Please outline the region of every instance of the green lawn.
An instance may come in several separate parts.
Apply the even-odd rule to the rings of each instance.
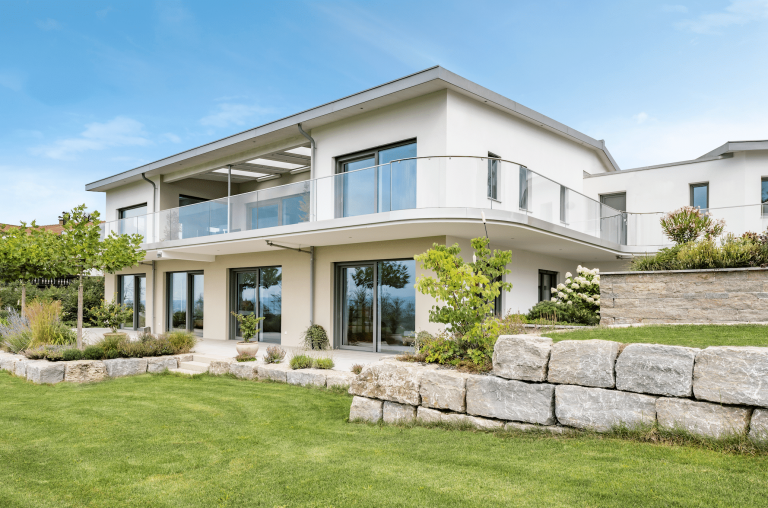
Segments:
[[[595,339],[610,340],[625,343],[648,343],[705,348],[709,346],[755,346],[768,347],[768,326],[764,325],[651,325],[642,327],[620,328],[594,328],[561,332],[549,332],[542,335],[553,338],[555,342],[563,340],[580,340]]]
[[[88,385],[37,386],[2,372],[0,384],[0,506],[60,507],[79,506],[480,506],[583,507],[606,506],[764,506],[768,497],[768,457],[728,454],[691,446],[663,446],[587,435],[575,438],[498,434],[418,427],[411,428],[346,423],[351,397],[326,391],[279,384],[203,376],[192,378],[147,375]]]

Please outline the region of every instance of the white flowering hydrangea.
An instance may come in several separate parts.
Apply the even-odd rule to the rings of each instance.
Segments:
[[[577,269],[577,274],[575,278],[570,272],[566,272],[566,279],[564,283],[558,284],[556,288],[550,289],[554,297],[550,300],[560,305],[575,305],[583,308],[598,315],[600,311],[600,277],[598,269],[589,269],[579,265]]]

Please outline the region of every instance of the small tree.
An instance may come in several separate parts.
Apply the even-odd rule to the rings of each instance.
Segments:
[[[483,237],[470,240],[475,252],[473,263],[465,263],[460,254],[461,250],[457,243],[450,247],[436,244],[425,253],[414,257],[422,263],[422,267],[433,271],[435,276],[422,276],[417,279],[416,288],[422,293],[431,296],[445,305],[434,305],[430,311],[430,322],[449,324],[452,333],[462,336],[466,335],[492,314],[495,300],[502,291],[510,291],[513,284],[502,281],[502,276],[511,272],[505,267],[511,260],[511,251],[492,251],[488,248],[489,240]]]
[[[61,269],[65,273],[79,276],[77,326],[77,347],[82,349],[83,301],[83,277],[92,271],[102,271],[106,273],[114,273],[127,267],[135,266],[144,259],[145,252],[140,249],[142,235],[116,235],[113,231],[105,239],[101,240],[100,215],[97,211],[87,215],[85,205],[80,205],[63,214],[64,231],[61,237],[60,262]]]
[[[113,334],[117,333],[117,329],[124,323],[128,322],[133,319],[133,310],[131,307],[118,303],[114,300],[110,302],[102,300],[101,305],[90,310],[90,314],[98,324],[110,328]]]
[[[52,232],[40,227],[33,221],[28,228],[26,222],[21,222],[21,227],[0,226],[0,280],[5,283],[13,283],[20,282],[22,286],[21,301],[21,316],[24,317],[26,312],[26,286],[30,280],[58,276],[60,271],[58,263],[59,237]]]
[[[725,224],[724,220],[715,220],[707,213],[698,208],[690,206],[685,206],[677,210],[668,213],[659,220],[663,231],[666,236],[677,244],[683,244],[695,241],[703,236],[708,239],[718,237],[723,231]]]
[[[233,311],[232,314],[240,325],[241,334],[244,342],[249,343],[252,338],[261,330],[258,327],[259,323],[265,319],[264,317],[258,317],[254,314],[246,314],[248,315],[239,314]]]

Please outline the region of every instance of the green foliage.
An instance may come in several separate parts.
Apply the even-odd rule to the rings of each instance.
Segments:
[[[82,353],[82,359],[87,360],[100,360],[105,358],[105,352],[104,348],[100,345],[93,345],[85,347]]]
[[[72,349],[67,349],[63,351],[63,361],[74,361],[83,359],[84,355],[84,352],[80,350],[75,348],[70,348]]]
[[[335,364],[332,358],[328,357],[320,357],[314,359],[312,366],[317,369],[333,369]]]
[[[20,281],[25,284],[32,279],[58,276],[61,271],[60,263],[59,236],[50,231],[36,225],[35,220],[29,226],[23,221],[19,227],[0,226],[0,277],[0,281],[7,283],[15,283]]]
[[[78,303],[78,284],[70,284],[69,286],[40,288],[33,286],[26,286],[26,300],[32,300],[37,299],[46,301],[53,300],[61,301],[62,305],[61,320],[71,326],[76,326]],[[99,305],[104,297],[104,277],[98,276],[88,276],[83,279],[84,293],[83,291],[85,317],[84,326],[98,326],[89,315],[89,310]],[[22,283],[16,282],[0,285],[0,302],[20,312]],[[6,311],[0,311],[1,314]]]
[[[305,349],[312,350],[326,350],[330,349],[330,344],[326,330],[321,325],[313,324],[304,331],[301,336]]]
[[[122,342],[126,337],[123,335],[107,335],[99,342],[98,346],[100,346],[104,352],[104,358],[109,359],[113,358],[117,358],[119,353],[119,348]]]
[[[719,239],[705,239],[662,249],[656,255],[635,258],[631,264],[631,270],[638,271],[649,271],[722,268],[754,267],[768,264],[768,237],[764,235],[757,235],[753,233],[746,233],[740,237],[728,233]]]
[[[239,323],[242,337],[244,342],[248,343],[260,330],[258,327],[259,323],[265,319],[264,317],[258,317],[254,314],[239,314],[233,311],[232,314]]]
[[[475,250],[474,261],[466,264],[460,256],[461,248],[456,244],[449,247],[435,243],[426,253],[415,256],[416,261],[421,262],[423,268],[433,271],[436,276],[422,276],[417,279],[416,288],[422,293],[434,298],[439,302],[429,312],[431,322],[448,324],[452,333],[461,336],[470,333],[475,337],[484,332],[476,328],[493,312],[494,301],[501,291],[509,291],[512,287],[511,283],[502,282],[503,275],[510,273],[506,266],[511,260],[511,251],[492,251],[488,247],[488,238],[474,238],[471,243]]]
[[[363,365],[359,364],[354,364],[351,368],[351,370],[354,374],[359,375],[362,371],[364,367]]]
[[[686,206],[667,214],[660,219],[660,224],[666,236],[677,244],[683,244],[696,241],[702,236],[706,239],[712,239],[719,236],[723,231],[725,224],[723,220],[715,220],[707,213],[698,208],[690,206]]]
[[[109,302],[102,300],[99,306],[90,310],[90,313],[96,323],[109,328],[113,334],[117,332],[118,328],[124,323],[133,321],[133,308],[127,305],[121,304],[115,299]]]
[[[283,349],[278,346],[268,346],[266,349],[266,353],[263,358],[264,364],[276,364],[281,362],[285,357],[286,353]]]
[[[244,354],[238,354],[235,358],[237,362],[248,362],[255,361],[257,360],[256,356],[243,353]]]
[[[76,343],[76,335],[68,326],[61,322],[61,301],[46,301],[38,299],[27,306],[26,311],[34,345],[70,345]]]
[[[567,314],[566,318],[568,322],[580,324],[599,324],[600,300],[600,277],[598,269],[589,269],[579,264],[575,278],[570,272],[566,272],[566,280],[551,289],[553,296],[551,300],[558,306],[567,309],[563,314]]]
[[[12,308],[7,309],[7,319],[5,324],[0,324],[0,346],[4,349],[15,354],[21,353],[32,345],[33,338],[28,319]]]
[[[199,338],[191,332],[177,330],[169,332],[164,335],[170,343],[172,348],[177,352],[173,354],[184,354],[189,353],[199,340]]]
[[[292,357],[289,363],[291,368],[294,370],[300,369],[311,368],[313,364],[313,359],[306,355],[297,355]]]

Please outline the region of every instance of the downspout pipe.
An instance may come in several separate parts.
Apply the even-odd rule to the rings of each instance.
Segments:
[[[155,310],[157,302],[156,301],[156,263],[154,259],[151,263],[152,267],[152,285],[151,292],[152,290],[151,323],[150,333],[155,329]],[[151,180],[146,177],[145,173],[141,173],[142,178],[153,186],[153,206],[152,210],[153,214],[157,211],[157,185]]]
[[[314,322],[314,301],[315,297],[314,293],[315,277],[314,272],[315,264],[314,245],[310,249],[310,327]],[[304,137],[310,141],[311,154],[310,167],[310,181],[314,182],[316,175],[316,142],[302,127],[301,123],[296,124],[300,132]],[[311,201],[317,198],[313,195],[311,195]],[[310,206],[313,211],[314,207]]]
[[[156,209],[156,200],[157,188],[156,184],[145,176],[145,173],[141,173],[142,178],[153,186],[153,207],[152,211],[154,214],[157,210]]]
[[[303,129],[301,123],[298,123],[297,125],[300,132],[304,137],[310,141],[311,152],[310,171],[310,180],[315,180],[316,154],[316,143],[314,139]]]

